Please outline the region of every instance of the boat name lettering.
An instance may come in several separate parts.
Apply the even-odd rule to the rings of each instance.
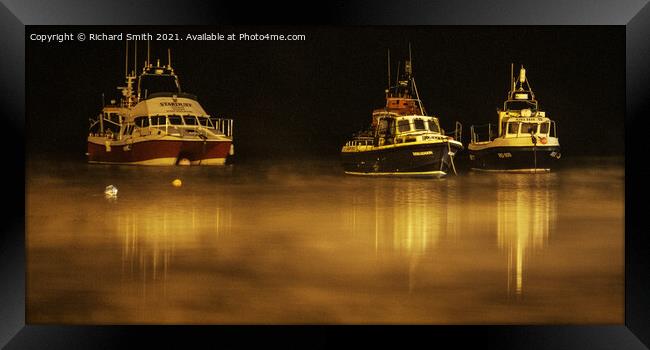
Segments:
[[[418,152],[412,152],[413,156],[418,156],[431,155],[434,153],[431,151],[420,151]]]
[[[186,107],[190,107],[192,106],[191,103],[181,102],[160,102],[160,105],[163,106],[175,106]]]
[[[498,157],[501,158],[511,158],[512,156],[512,154],[508,152],[504,153],[498,153]]]

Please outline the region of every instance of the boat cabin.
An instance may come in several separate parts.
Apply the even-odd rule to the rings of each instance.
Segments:
[[[499,133],[499,137],[511,138],[516,137],[529,137],[533,135],[540,137],[555,137],[556,133],[556,129],[555,122],[543,116],[529,117],[516,116],[506,117],[502,119],[501,127]]]
[[[529,138],[534,135],[540,138],[557,137],[556,126],[554,121],[545,116],[545,112],[539,111],[534,113],[530,110],[525,109],[520,111],[499,111],[499,123],[496,127],[494,124],[476,125],[471,128],[472,142],[477,144],[490,142],[496,138]]]
[[[208,129],[215,133],[231,136],[233,128],[233,119],[213,118],[208,115],[172,114],[157,114],[148,116],[137,116],[130,121],[124,124],[120,137],[133,136],[143,136],[161,134],[167,134],[173,136],[190,136],[194,135],[198,136],[203,135],[200,129]]]
[[[385,116],[387,112],[397,115],[401,115],[405,116],[410,115],[425,115],[420,101],[416,99],[404,98],[387,98],[386,107],[381,109],[377,109],[373,111],[372,120],[372,127],[375,128],[377,127],[379,118]]]
[[[379,117],[377,127],[375,130],[375,142],[377,146],[396,144],[429,140],[436,137],[447,138],[440,127],[438,118],[430,116],[416,115],[401,115],[390,111],[389,113]]]

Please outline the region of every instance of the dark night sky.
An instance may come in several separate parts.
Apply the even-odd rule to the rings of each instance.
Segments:
[[[182,90],[196,94],[208,114],[235,118],[235,145],[238,156],[246,158],[296,155],[327,156],[336,155],[348,136],[369,124],[371,111],[384,105],[384,91],[387,81],[386,50],[390,49],[393,66],[408,55],[408,43],[412,44],[414,72],[421,98],[428,112],[440,117],[443,128],[451,130],[456,119],[464,124],[464,141],[468,140],[469,125],[496,122],[496,109],[502,105],[509,83],[510,63],[523,64],[541,107],[557,124],[563,155],[622,155],[624,151],[625,76],[625,27],[502,26],[330,27],[225,27],[172,27],[165,30],[160,27],[28,27],[27,33],[81,32],[134,33],[178,32],[182,36],[190,32],[307,34],[307,41],[152,41],[152,56],[166,63],[166,48],[172,48],[172,63],[180,77]],[[55,153],[66,158],[83,159],[89,118],[97,115],[101,107],[101,94],[105,92],[107,101],[118,96],[116,88],[124,83],[124,41],[44,43],[27,40],[27,155]],[[139,68],[146,56],[146,42],[139,42]]]

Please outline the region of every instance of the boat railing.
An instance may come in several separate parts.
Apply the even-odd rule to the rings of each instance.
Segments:
[[[452,131],[445,133],[446,136],[451,136],[456,140],[462,143],[462,124],[458,121],[456,121],[455,124],[455,129]]]
[[[493,126],[490,122],[489,124],[475,125],[470,126],[471,139],[471,143],[488,142],[492,141],[495,136],[493,132],[496,126]]]
[[[372,139],[360,139],[358,140],[353,140],[346,142],[345,146],[350,146],[354,147],[361,146],[372,146],[374,142],[374,140]]]
[[[215,129],[219,132],[225,135],[225,136],[232,137],[233,133],[233,119],[221,118],[210,118],[210,119],[213,124]]]
[[[102,115],[101,115],[96,119],[89,119],[90,124],[89,129],[89,136],[98,137],[105,137],[109,139],[116,139],[119,134],[120,127],[120,123],[118,123],[113,120]]]

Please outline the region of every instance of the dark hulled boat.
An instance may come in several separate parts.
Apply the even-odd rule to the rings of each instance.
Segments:
[[[453,160],[456,153],[463,148],[462,143],[445,134],[437,117],[427,115],[420,99],[412,72],[411,57],[405,63],[404,75],[398,77],[396,84],[392,86],[389,78],[389,87],[386,91],[386,104],[384,108],[374,110],[372,114],[372,123],[369,129],[357,134],[342,147],[341,156],[345,174],[375,176],[406,176],[443,177],[451,170],[455,172]],[[460,140],[460,130],[458,122],[455,135]]]
[[[472,170],[502,172],[522,172],[526,173],[549,172],[561,157],[559,141],[557,137],[555,122],[546,116],[545,112],[540,110],[532,89],[526,77],[526,72],[522,65],[516,81],[511,68],[511,80],[510,89],[502,110],[498,110],[498,125],[489,124],[471,127],[471,141],[468,147],[470,166]]]

